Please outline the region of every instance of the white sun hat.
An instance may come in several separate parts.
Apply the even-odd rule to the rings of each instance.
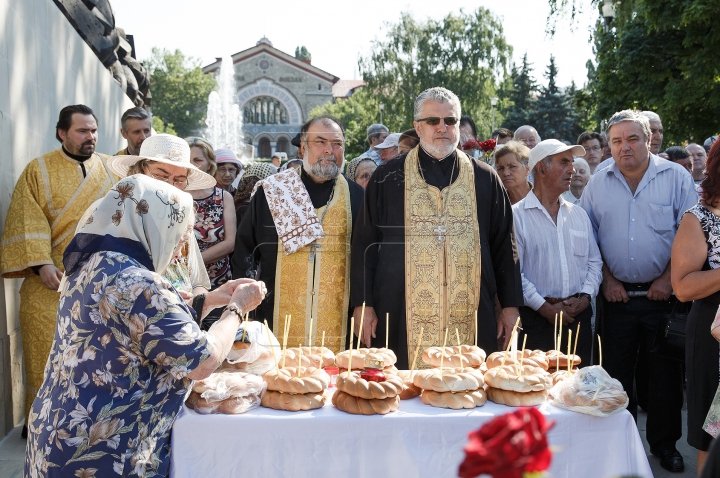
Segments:
[[[567,151],[571,151],[572,156],[583,156],[585,152],[584,148],[579,145],[567,145],[556,139],[550,139],[539,142],[530,152],[528,167],[531,172],[536,164],[544,158]]]
[[[108,159],[107,164],[111,171],[122,178],[128,177],[128,169],[140,160],[144,159],[173,166],[186,168],[189,172],[188,177],[188,184],[185,190],[197,190],[209,188],[217,185],[214,177],[202,171],[190,162],[190,147],[185,140],[176,136],[167,134],[155,134],[144,140],[141,146],[139,156],[127,155],[115,156]]]

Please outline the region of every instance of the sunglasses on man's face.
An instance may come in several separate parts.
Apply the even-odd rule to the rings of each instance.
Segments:
[[[450,117],[441,118],[439,117],[428,117],[415,120],[418,122],[426,122],[428,125],[435,126],[439,124],[441,120],[448,126],[454,126],[459,120],[455,117],[450,116]]]

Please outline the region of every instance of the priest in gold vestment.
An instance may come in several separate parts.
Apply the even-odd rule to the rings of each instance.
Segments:
[[[59,297],[57,290],[63,270],[63,252],[73,237],[77,222],[89,205],[106,194],[116,180],[106,165],[106,156],[94,152],[97,139],[97,121],[91,109],[84,105],[72,105],[61,109],[56,129],[56,137],[62,143],[62,147],[32,160],[20,175],[15,187],[7,215],[0,245],[0,272],[3,278],[24,278],[20,291],[20,317],[26,378],[25,412],[26,416],[42,382],[45,366],[54,336]]]
[[[238,227],[232,265],[234,279],[248,277],[263,281],[269,288],[265,300],[254,312],[254,320],[267,320],[276,335],[282,340],[286,317],[291,316],[287,346],[320,345],[324,331],[326,346],[337,352],[345,348],[348,331],[350,255],[351,234],[363,193],[362,187],[340,174],[339,166],[344,162],[344,133],[338,120],[324,115],[310,120],[301,127],[301,144],[302,166],[296,169],[291,168],[259,181],[244,217]],[[309,335],[313,343],[308,344]]]
[[[495,171],[486,164],[474,160],[458,149],[460,106],[458,96],[444,88],[430,88],[419,95],[415,102],[414,125],[420,139],[420,146],[378,167],[369,182],[355,228],[352,247],[351,300],[358,334],[361,305],[366,304],[362,343],[378,347],[384,346],[387,333],[390,347],[398,357],[397,368],[409,368],[422,329],[420,353],[429,346],[442,345],[447,331],[449,344],[455,345],[458,335],[462,344],[473,344],[477,333],[478,345],[489,354],[498,349],[498,339],[508,339],[523,301],[520,271],[514,236],[511,205],[507,193]],[[497,294],[503,310],[497,321],[494,312],[494,298]],[[386,319],[390,328],[386,333]]]

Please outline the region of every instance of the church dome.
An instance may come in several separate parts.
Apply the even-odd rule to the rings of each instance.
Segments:
[[[255,45],[266,44],[272,47],[273,45],[271,41],[265,36],[263,36]]]

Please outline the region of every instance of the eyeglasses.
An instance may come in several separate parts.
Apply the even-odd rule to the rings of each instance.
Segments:
[[[599,151],[603,148],[599,146],[593,146],[591,147],[584,147],[584,149],[586,152],[587,153],[593,151]]]
[[[184,190],[190,182],[188,178],[182,181],[176,181],[170,182],[170,177],[165,177],[156,175],[152,173],[148,172],[148,175],[157,180],[167,183],[171,184],[179,189]]]
[[[428,125],[433,126],[439,125],[440,121],[443,121],[445,125],[450,126],[455,125],[459,120],[455,117],[450,116],[450,117],[441,118],[439,117],[428,117],[415,120],[415,121],[420,122],[426,122]]]
[[[344,143],[339,140],[329,140],[317,139],[307,142],[310,144],[319,149],[329,149],[337,151],[344,149]]]

